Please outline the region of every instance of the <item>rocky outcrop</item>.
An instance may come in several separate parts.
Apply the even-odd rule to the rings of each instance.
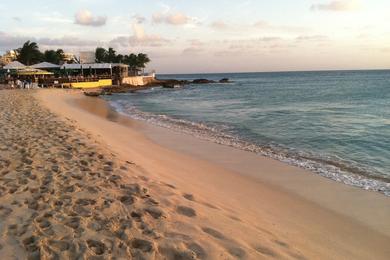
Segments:
[[[216,83],[215,81],[206,79],[196,79],[192,81],[192,84],[209,84]]]
[[[231,83],[233,82],[228,79],[229,78],[224,78],[220,80],[219,79],[219,83]]]

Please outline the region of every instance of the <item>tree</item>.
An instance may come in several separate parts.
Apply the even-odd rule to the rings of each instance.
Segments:
[[[40,51],[38,46],[37,43],[28,41],[24,43],[22,47],[17,50],[18,55],[17,59],[18,61],[27,65],[31,65],[42,61],[43,59],[43,55]]]
[[[149,63],[151,61],[149,57],[146,55],[148,54],[140,53],[137,55],[136,64],[136,65],[138,69],[142,69],[144,71],[145,68],[147,63]]]
[[[58,64],[58,65],[63,63],[64,61],[64,51],[61,49],[57,49],[56,51],[54,50],[46,50],[43,55],[44,57],[44,61],[49,62],[54,64]]]
[[[115,62],[119,63],[123,63],[124,59],[124,56],[120,54],[118,54],[116,58],[116,61]]]
[[[102,63],[107,62],[108,56],[108,51],[105,49],[101,47],[97,47],[99,48],[96,48],[95,55],[95,61],[98,63]]]
[[[117,57],[116,52],[113,48],[110,47],[107,52],[107,62],[110,63],[114,63],[118,61],[116,61]]]
[[[137,55],[136,55],[132,53],[128,55],[125,55],[123,63],[129,65],[130,70],[135,71],[137,70]]]
[[[61,49],[57,49],[57,50],[56,52],[60,62],[59,64],[61,64],[65,62],[65,52]]]
[[[126,55],[116,54],[116,51],[112,48],[110,46],[108,50],[104,49],[106,48],[98,47],[95,51],[95,61],[99,63],[123,63],[129,65],[130,71],[136,72],[145,68],[147,63],[151,61],[147,54],[141,53],[137,55],[133,53]]]

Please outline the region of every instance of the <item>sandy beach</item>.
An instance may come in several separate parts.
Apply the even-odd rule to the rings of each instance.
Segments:
[[[186,135],[172,132],[123,117],[110,109],[102,99],[86,97],[79,91],[53,90],[2,90],[0,96],[0,255],[5,259],[241,259],[390,259],[390,199],[381,194],[362,190],[328,180],[301,169],[249,153],[195,139]]]

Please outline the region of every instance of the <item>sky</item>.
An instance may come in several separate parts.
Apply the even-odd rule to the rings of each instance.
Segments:
[[[152,60],[147,69],[163,73],[243,72],[356,69],[390,69],[390,0],[243,0],[239,1],[227,0],[85,0],[14,0],[12,1],[0,1],[0,54],[10,49],[18,48],[27,40],[36,41],[42,50],[61,48],[68,52],[93,51],[98,46],[115,48],[118,52],[123,54],[143,52],[148,54]]]

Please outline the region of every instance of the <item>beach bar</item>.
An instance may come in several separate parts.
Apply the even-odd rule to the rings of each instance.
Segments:
[[[63,74],[70,76],[78,75],[77,82],[69,82],[66,87],[77,88],[97,88],[107,86],[116,85],[120,85],[122,79],[128,75],[128,65],[117,63],[88,63],[84,64],[65,64],[61,66],[62,75]]]

